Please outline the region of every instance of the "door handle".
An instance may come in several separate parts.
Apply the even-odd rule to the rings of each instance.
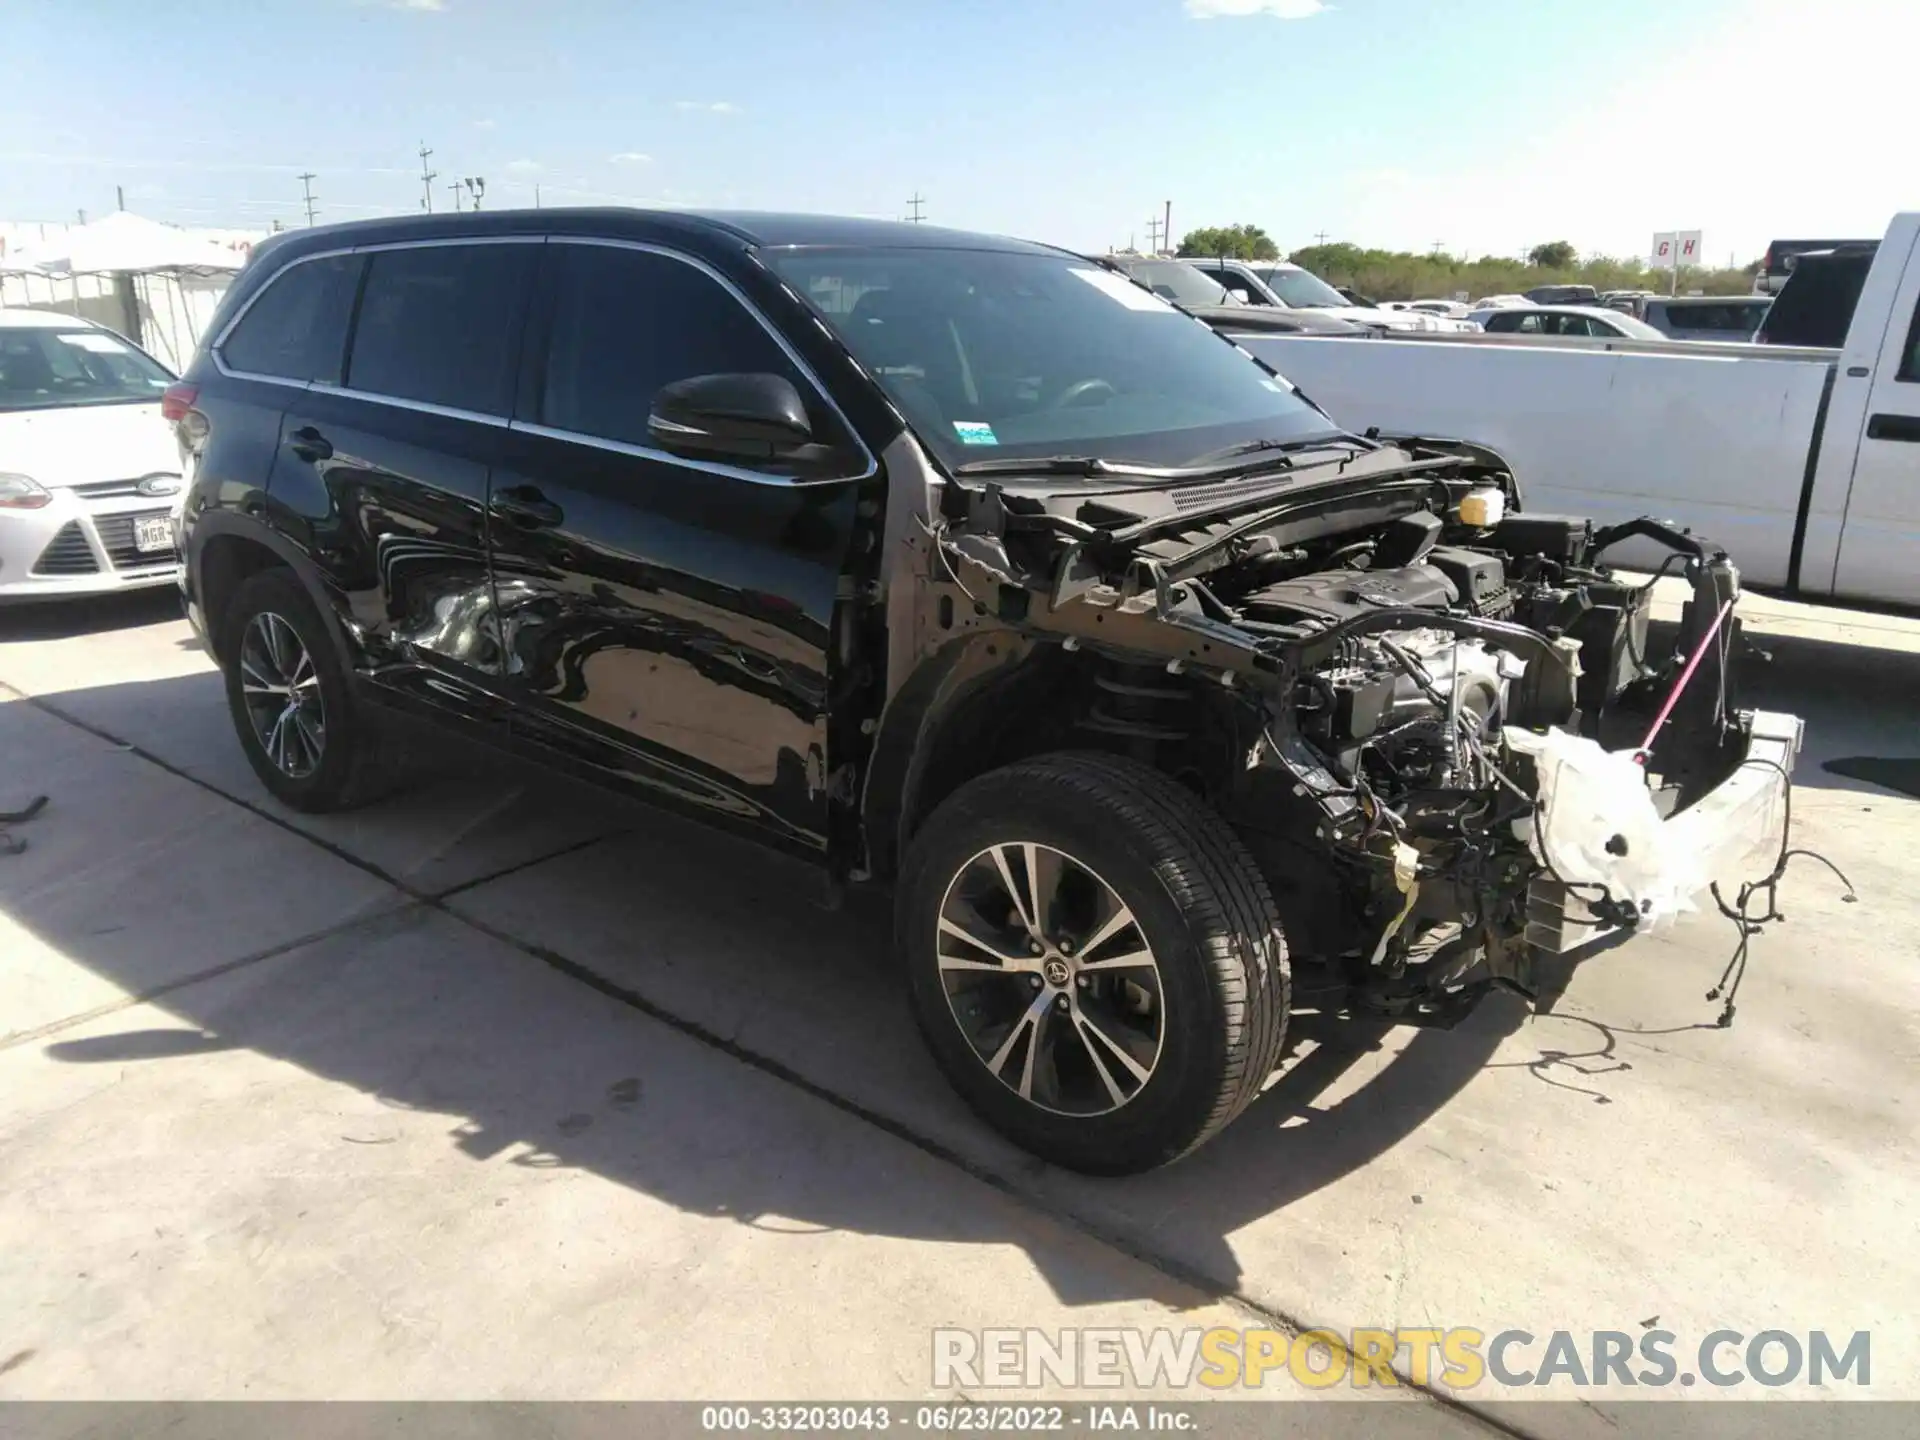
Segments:
[[[287,446],[297,457],[310,463],[332,458],[334,453],[332,445],[321,432],[312,426],[305,426],[293,432],[288,438]]]
[[[1920,443],[1920,416],[1888,414],[1873,414],[1868,421],[1866,433],[1868,439],[1916,443]]]
[[[537,487],[522,484],[495,492],[490,507],[494,513],[518,527],[531,530],[559,526],[564,520],[564,512],[561,506],[545,497]]]

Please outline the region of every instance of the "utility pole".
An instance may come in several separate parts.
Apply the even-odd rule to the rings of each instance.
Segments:
[[[1160,243],[1161,237],[1159,217],[1150,215],[1147,224],[1149,239],[1149,255],[1159,255],[1161,247]]]
[[[116,184],[116,210],[121,211],[125,211],[124,198],[124,192],[122,186]]]
[[[78,223],[83,226],[87,223],[86,212],[83,208],[77,211],[78,219]]]
[[[312,227],[315,221],[315,213],[316,198],[311,191],[311,181],[317,177],[315,172],[304,172],[298,177],[303,185],[303,196],[308,227]]]
[[[422,141],[418,152],[422,167],[423,195],[423,208],[427,213],[432,214],[431,184],[438,174],[428,169],[428,159],[433,152]]]
[[[535,182],[534,188],[535,190],[535,206],[536,210],[541,209],[541,190],[539,182]]]
[[[1328,238],[1328,232],[1322,231],[1315,233],[1316,245],[1324,246]]]
[[[469,194],[470,203],[469,208],[477,213],[481,208],[481,200],[485,192],[486,184],[484,177],[468,177],[462,181]]]
[[[912,223],[921,223],[925,218],[923,212],[924,199],[917,190],[908,202],[911,208],[908,218]]]
[[[1161,229],[1163,248],[1169,251],[1173,249],[1171,238],[1170,218],[1171,214],[1171,201],[1164,201],[1164,208]]]

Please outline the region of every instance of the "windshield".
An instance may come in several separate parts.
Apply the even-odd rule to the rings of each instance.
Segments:
[[[155,362],[113,334],[96,328],[0,328],[0,410],[17,411],[112,403],[155,402],[174,378]]]
[[[1329,420],[1235,346],[1119,275],[1068,256],[959,249],[804,249],[769,252],[770,263],[821,315],[944,463],[1070,455],[1143,465],[1178,466],[1252,439],[1286,441],[1337,433]]]
[[[1281,268],[1261,269],[1256,267],[1254,271],[1287,306],[1298,308],[1351,308],[1352,303],[1335,289],[1309,272],[1295,268]]]

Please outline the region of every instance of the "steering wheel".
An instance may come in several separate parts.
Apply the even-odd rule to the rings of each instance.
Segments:
[[[1091,394],[1104,391],[1108,398],[1117,395],[1117,388],[1105,378],[1091,377],[1071,383],[1051,401],[1048,408],[1054,410],[1069,408]]]

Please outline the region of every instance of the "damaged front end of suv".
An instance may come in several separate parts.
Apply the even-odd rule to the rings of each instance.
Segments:
[[[1348,437],[1291,447],[1263,474],[1226,481],[1097,464],[1051,478],[1015,461],[968,465],[938,492],[937,511],[908,536],[923,658],[940,654],[941,705],[971,706],[960,749],[997,756],[1075,748],[1117,751],[1177,778],[1229,821],[1271,887],[1291,954],[1295,1004],[1446,1026],[1496,986],[1534,995],[1533,957],[1662,920],[1777,834],[1801,722],[1735,708],[1730,660],[1739,646],[1736,567],[1719,547],[1648,519],[1603,530],[1584,519],[1526,512],[1499,456],[1461,443]],[[1662,638],[1650,623],[1654,585],[1610,569],[1608,550],[1630,536],[1664,545],[1692,588],[1676,631]]]
[[[1718,878],[1753,879],[1753,843],[1778,832],[1800,723],[1738,710],[1731,693],[1738,573],[1721,549],[1649,520],[1612,528],[1528,511],[1502,457],[1468,442],[1354,435],[1233,341],[1102,266],[1018,241],[914,234],[882,247],[793,246],[765,261],[862,382],[847,389],[880,461],[839,597],[826,764],[811,778],[836,809],[830,852],[846,878],[893,882],[897,950],[921,1034],[956,1091],[1002,1133],[1051,1162],[1100,1173],[1130,1173],[1179,1159],[1249,1106],[1279,1062],[1293,1009],[1450,1025],[1496,987],[1536,993],[1535,958],[1666,919]],[[1623,539],[1669,553],[1693,587],[1676,635],[1651,624],[1652,586],[1608,565]]]

